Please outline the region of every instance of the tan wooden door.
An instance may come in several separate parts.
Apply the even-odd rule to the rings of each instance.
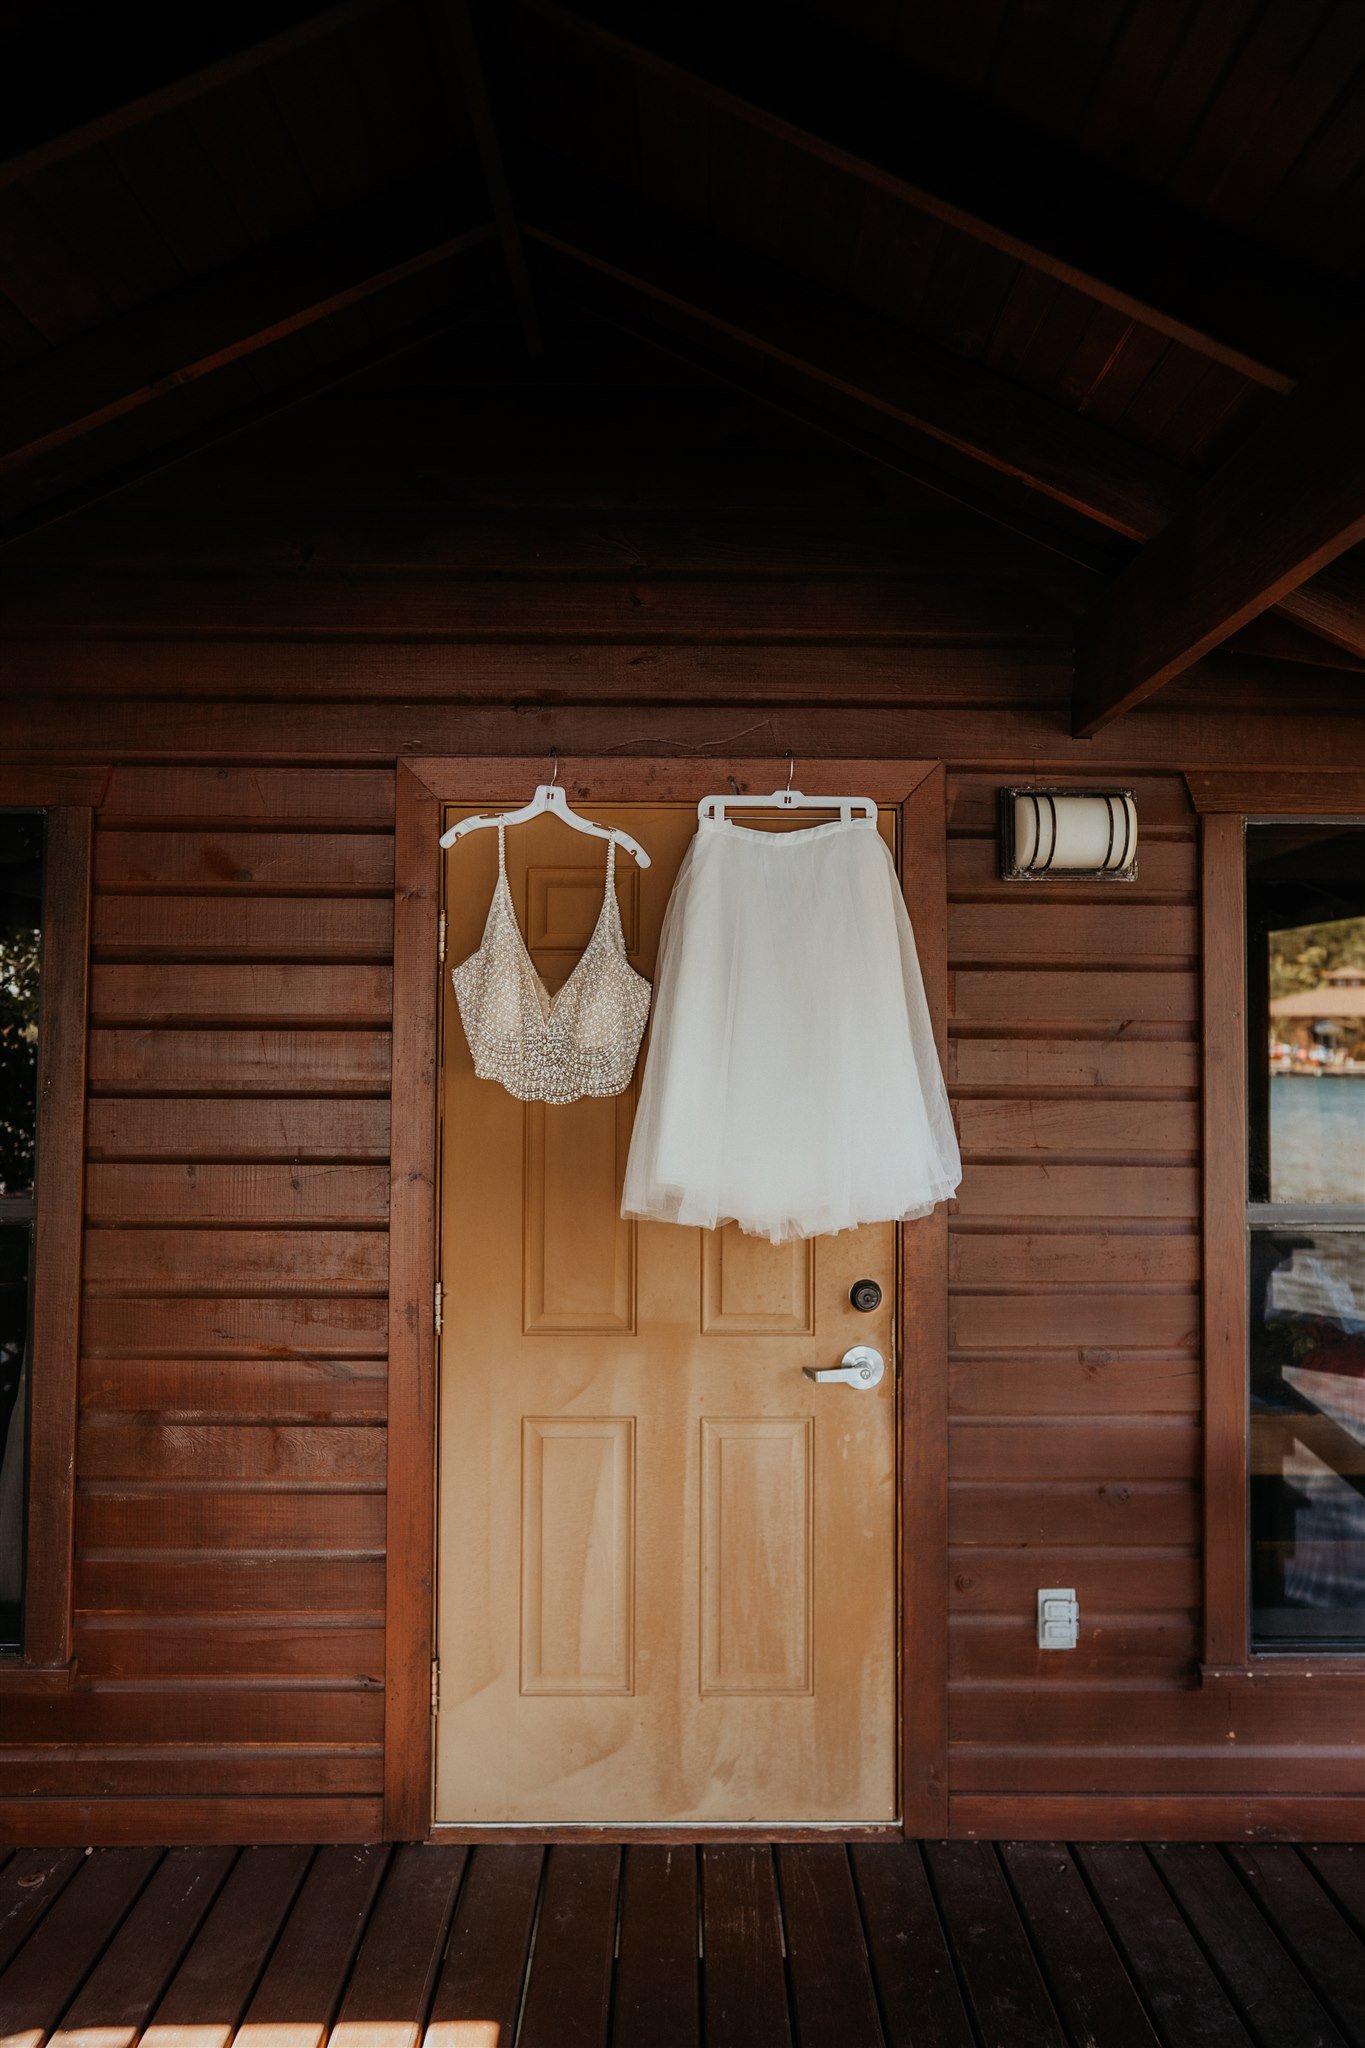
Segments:
[[[447,974],[444,1005],[441,1265],[445,1312],[441,1350],[436,1818],[472,1824],[884,1822],[897,1815],[895,1231],[888,1224],[778,1248],[735,1231],[622,1222],[618,1205],[635,1098],[528,1106],[475,1076]],[[606,847],[545,818],[507,836],[512,895],[535,963],[553,993],[572,967],[600,909]],[[663,910],[696,821],[695,805],[594,806],[594,815],[634,832],[654,857],[646,872],[618,857],[619,902],[633,965],[652,976]],[[477,947],[496,871],[496,834],[462,840],[447,856],[448,967]],[[889,1370],[873,1391],[812,1383],[802,1368],[832,1366],[858,1342],[881,1350]],[[879,1282],[883,1304],[869,1314],[852,1307],[849,1288],[861,1277]]]

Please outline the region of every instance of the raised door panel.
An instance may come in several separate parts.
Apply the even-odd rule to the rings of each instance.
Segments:
[[[812,1417],[788,1418],[720,1418],[703,1420],[701,1472],[701,1597],[700,1688],[703,1695],[809,1693],[812,1687]]]
[[[633,1331],[635,1324],[635,1226],[620,1216],[620,1200],[633,1112],[633,1090],[616,1099],[584,1099],[568,1105],[525,1105],[525,1152],[523,1326],[525,1333]]]
[[[776,1246],[741,1232],[735,1224],[728,1224],[716,1230],[701,1232],[701,1329],[705,1335],[810,1335],[814,1329],[816,1240],[802,1240]]]
[[[521,1692],[528,1695],[629,1694],[633,1689],[634,1530],[634,1418],[527,1418],[523,1421],[521,1595]]]

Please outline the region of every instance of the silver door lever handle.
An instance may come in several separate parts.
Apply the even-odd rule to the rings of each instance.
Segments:
[[[871,1346],[856,1345],[844,1353],[840,1367],[819,1369],[812,1367],[802,1368],[806,1377],[818,1383],[842,1383],[861,1390],[870,1390],[882,1380],[885,1372],[885,1364],[882,1354]]]

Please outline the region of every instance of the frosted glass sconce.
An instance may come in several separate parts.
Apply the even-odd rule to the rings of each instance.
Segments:
[[[1116,880],[1134,879],[1136,869],[1137,823],[1134,793],[1130,790],[1080,791],[1072,789],[1010,788],[1001,789],[1001,879],[1086,878]]]

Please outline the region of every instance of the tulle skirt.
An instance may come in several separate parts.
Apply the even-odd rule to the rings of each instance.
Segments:
[[[673,889],[662,932],[650,1039],[624,1186],[622,1214],[709,1227],[728,1221],[775,1242],[836,1232],[870,1222],[914,1219],[954,1193],[961,1176],[960,1159],[904,899],[885,842],[868,822],[837,823],[791,832],[760,832],[724,821],[701,820]]]

